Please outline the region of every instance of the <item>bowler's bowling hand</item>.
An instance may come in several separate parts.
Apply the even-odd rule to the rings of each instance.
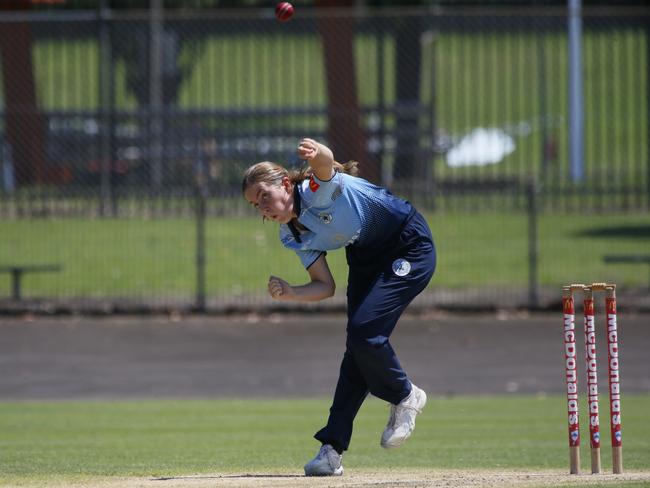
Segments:
[[[313,160],[317,155],[319,151],[319,144],[315,140],[307,138],[303,138],[300,142],[298,146],[297,152],[300,159],[305,160]]]

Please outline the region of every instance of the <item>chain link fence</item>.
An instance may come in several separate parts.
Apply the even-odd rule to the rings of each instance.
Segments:
[[[572,160],[568,18],[565,9],[300,9],[291,22],[277,23],[270,9],[229,10],[157,8],[144,10],[112,9],[103,3],[96,9],[0,11],[1,82],[0,87],[0,271],[0,303],[4,309],[26,306],[107,310],[149,308],[241,309],[271,306],[264,289],[269,274],[278,274],[298,283],[307,279],[296,258],[281,247],[274,226],[262,223],[241,197],[240,180],[245,167],[262,159],[300,167],[294,150],[300,138],[310,136],[331,145],[338,160],[359,159],[364,176],[413,201],[429,220],[438,243],[440,268],[419,304],[450,307],[539,306],[559,302],[560,286],[569,281],[615,281],[629,297],[647,298],[647,274],[636,266],[605,264],[606,253],[642,254],[649,249],[650,147],[650,16],[644,9],[606,8],[582,12],[581,100],[584,107],[583,160]],[[332,267],[340,289],[331,304],[342,307],[346,269],[343,257],[331,252]],[[56,272],[38,271],[38,266],[53,266]]]

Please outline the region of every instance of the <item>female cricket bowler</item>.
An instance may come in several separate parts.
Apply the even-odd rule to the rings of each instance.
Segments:
[[[410,381],[388,340],[399,318],[407,306],[429,283],[436,265],[436,253],[431,233],[425,220],[410,203],[394,196],[388,191],[356,176],[358,163],[351,161],[344,165],[335,161],[331,149],[311,139],[302,139],[296,149],[300,158],[308,161],[309,167],[300,172],[291,172],[272,162],[261,162],[250,167],[245,173],[242,186],[244,196],[264,217],[280,223],[280,240],[285,247],[295,251],[309,275],[309,284],[291,285],[279,277],[270,276],[267,290],[275,300],[317,301],[333,296],[335,283],[326,260],[326,251],[345,247],[349,271],[347,291],[347,339],[338,381],[327,425],[313,436],[322,444],[317,455],[303,467],[307,476],[342,475],[342,452],[348,449],[355,417],[368,393],[391,403],[389,420],[380,441],[383,448],[398,447],[413,433],[416,416],[426,404],[426,393]]]

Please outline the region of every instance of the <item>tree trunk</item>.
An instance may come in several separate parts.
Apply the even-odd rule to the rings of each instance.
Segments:
[[[367,152],[365,137],[362,126],[362,116],[357,97],[356,70],[354,59],[354,46],[353,19],[346,16],[318,18],[318,29],[323,41],[328,103],[328,140],[337,160],[343,163],[349,160],[359,160],[361,176],[375,182],[380,180],[381,173],[377,161],[371,161]],[[316,7],[350,7],[355,3],[351,0],[340,1],[331,0],[316,0]]]
[[[30,26],[24,21],[14,23],[0,23],[0,45],[1,67],[4,86],[6,141],[11,145],[16,182],[21,186],[43,182],[45,176],[44,167],[45,160],[44,141],[45,137],[43,116],[38,111],[32,62]],[[28,10],[30,5],[29,0],[17,0],[0,4],[0,10]]]

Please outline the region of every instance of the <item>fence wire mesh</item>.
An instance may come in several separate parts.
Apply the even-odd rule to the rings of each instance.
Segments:
[[[538,305],[559,300],[560,284],[573,281],[616,281],[632,296],[646,297],[647,274],[637,266],[607,266],[602,258],[609,253],[644,254],[650,242],[649,82],[650,16],[643,10],[616,8],[584,10],[581,23],[584,126],[582,172],[576,178],[571,153],[568,13],[558,9],[304,9],[289,22],[276,22],[270,9],[173,8],[177,5],[159,1],[160,8],[116,8],[109,1],[73,9],[0,10],[0,240],[0,269],[38,264],[59,264],[60,272],[25,273],[21,298],[94,307],[140,306],[234,308],[269,306],[264,287],[269,274],[280,274],[297,283],[306,279],[296,257],[281,248],[274,225],[262,223],[241,197],[241,175],[247,166],[262,159],[300,167],[294,150],[300,138],[310,136],[331,145],[338,160],[360,160],[362,175],[413,201],[427,216],[437,241],[440,265],[422,304],[434,306]],[[346,267],[342,256],[332,253],[332,265],[340,290],[332,304],[343,304]],[[0,282],[3,307],[15,306],[9,275]]]

